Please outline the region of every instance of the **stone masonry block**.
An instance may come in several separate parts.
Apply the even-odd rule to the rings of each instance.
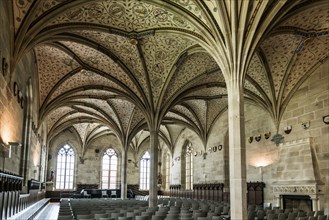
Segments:
[[[297,117],[303,115],[304,113],[304,108],[302,107],[300,108],[299,108],[293,111],[293,117]]]

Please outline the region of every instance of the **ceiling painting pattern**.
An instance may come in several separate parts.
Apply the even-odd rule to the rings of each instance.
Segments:
[[[206,17],[204,13],[200,7],[196,4],[195,0],[170,0],[173,2],[177,4],[178,4],[183,7],[188,11],[189,11],[195,16],[208,26],[209,26],[208,21],[204,18]]]
[[[55,109],[49,113],[47,119],[46,117],[47,127],[47,132],[51,131],[50,130],[60,118],[64,115],[74,110],[72,108],[67,106],[63,106]]]
[[[95,31],[83,31],[74,31],[72,32],[92,40],[98,43],[112,52],[130,69],[142,87],[145,92],[147,89],[147,84],[142,62],[137,48],[135,44],[138,43],[133,39],[125,37],[108,33]]]
[[[227,110],[228,105],[227,104],[227,99],[221,98],[223,99],[217,99],[207,100],[207,122],[206,129],[207,133],[210,133],[212,131],[210,130],[213,124],[214,123],[215,123],[218,116],[226,110]]]
[[[263,97],[264,98],[262,94],[260,92],[255,86],[255,85],[250,82],[251,81],[245,80],[244,89],[247,90],[248,90],[252,92],[260,97]]]
[[[102,100],[90,98],[88,99],[84,99],[84,102],[90,105],[91,106],[93,105],[97,107],[101,110],[107,115],[104,115],[110,118],[114,121],[116,125],[120,125],[120,119],[119,119],[116,111],[111,108],[107,101],[108,100]]]
[[[136,128],[139,124],[140,123],[144,121],[146,123],[145,119],[145,115],[140,109],[135,106],[133,109],[133,112],[130,119],[131,120],[130,123],[130,131]]]
[[[66,74],[79,66],[79,64],[75,61],[68,55],[64,53],[60,50],[54,47],[49,46],[45,45],[46,46],[40,46],[35,49],[36,58],[38,65],[38,70],[39,82],[43,82],[39,84],[40,92],[40,103],[43,103],[46,97],[58,81]]]
[[[93,48],[81,44],[65,41],[67,42],[61,42],[68,47],[79,57],[86,63],[91,66],[104,72],[114,77],[123,83],[137,95],[140,94],[135,85],[129,77],[122,69],[122,68],[109,57],[106,55],[101,53]]]
[[[181,135],[182,133],[185,129],[185,127],[184,126],[176,125],[168,125],[170,124],[166,125],[166,128],[170,134],[170,139],[172,144],[175,146],[178,139]]]
[[[189,100],[184,103],[187,103],[190,108],[194,110],[192,111],[195,112],[197,118],[199,119],[200,123],[200,130],[204,130],[206,128],[207,120],[207,110],[206,112],[207,106],[207,102],[204,100],[200,99],[197,99],[193,100]]]
[[[271,74],[275,91],[276,97],[278,97],[278,94],[282,86],[283,79],[290,64],[291,60],[295,53],[295,51],[298,46],[300,42],[300,37],[289,34],[283,34],[281,35],[277,35],[270,37],[264,41],[261,46],[266,57],[267,64],[269,67]]]
[[[187,95],[187,97],[194,97],[201,96],[205,97],[222,96],[227,95],[227,91],[226,87],[210,87],[208,88],[203,88],[199,90],[192,92]]]
[[[174,63],[182,53],[184,51],[195,43],[185,38],[180,37],[180,38],[169,35],[157,35],[141,39],[141,42],[143,53],[148,55],[145,58],[148,73],[150,78],[152,89],[153,99],[157,102],[160,93],[164,88],[165,83],[168,78]]]
[[[164,118],[165,119],[172,119],[184,122],[188,124],[189,124],[189,121],[184,117],[174,113],[170,111],[168,112],[167,112]]]
[[[117,115],[117,116],[120,120],[122,127],[121,129],[126,133],[128,129],[130,119],[134,109],[134,104],[126,100],[120,99],[117,99],[113,100],[108,100],[109,105],[116,111]]]
[[[94,97],[100,97],[102,99],[108,99],[113,97],[117,95],[116,93],[109,91],[97,89],[87,89],[85,90],[76,92],[72,95],[77,96]]]
[[[289,93],[296,85],[304,75],[304,74],[309,72],[312,67],[325,58],[329,55],[328,51],[329,51],[329,37],[317,37],[319,38],[311,38],[305,39],[303,47],[301,50],[304,52],[298,51],[297,58],[291,70],[286,83],[283,98],[285,98]],[[329,31],[327,35],[329,36]]]
[[[73,126],[76,130],[79,135],[82,142],[82,143],[86,143],[85,142],[88,132],[88,127],[92,124],[88,123],[77,123],[79,124],[74,124]]]
[[[194,79],[203,74],[207,73],[207,70],[218,68],[218,66],[216,62],[212,59],[209,54],[203,53],[196,53],[191,55],[186,57],[186,58],[178,68],[175,73],[171,78],[169,83],[170,87],[170,88],[167,89],[164,97],[168,99],[172,97],[173,95],[177,94],[178,90],[184,87],[185,86]],[[164,100],[165,102],[168,100]]]
[[[84,104],[83,100],[79,100],[81,103],[81,105],[76,105],[76,104],[72,107],[75,109],[81,112],[83,112],[94,116],[95,117],[100,116],[98,117],[102,119],[106,119],[106,118],[97,108],[97,106],[86,106],[82,104]]]
[[[87,113],[82,112],[78,112],[74,111],[72,113],[68,114],[63,118],[58,121],[60,122],[58,123],[63,124],[69,121],[79,121],[80,118],[84,118],[97,119],[97,117]]]
[[[270,83],[268,77],[267,73],[258,55],[256,54],[253,56],[247,71],[247,75],[251,77],[262,89],[266,94],[268,97],[272,99]],[[259,94],[259,92],[255,93],[258,94]],[[245,86],[247,86],[246,83]]]
[[[13,6],[14,14],[15,33],[17,32],[27,13],[31,6],[33,2],[34,1],[28,0],[13,0],[12,2]]]
[[[200,31],[180,15],[159,7],[139,1],[129,1],[113,0],[111,1],[102,1],[86,4],[82,6],[67,10],[61,15],[49,22],[49,25],[74,22],[92,23],[96,24],[109,25],[112,27],[120,29],[127,32],[137,32],[149,29],[169,27],[180,28],[192,31],[196,33]]]
[[[199,126],[199,123],[195,115],[193,114],[192,109],[189,109],[188,106],[182,105],[175,105],[172,109],[171,107],[171,111],[176,113],[177,114],[182,114],[179,116],[184,116],[186,120],[190,120],[192,123],[189,123],[191,124],[193,123],[195,126]]]
[[[112,88],[114,88],[123,92],[121,88],[116,84],[110,80],[93,72],[83,70],[78,73],[70,77],[58,86],[51,96],[49,101],[50,101],[62,94],[63,94],[75,88],[80,88],[89,86],[93,86],[100,85]]]
[[[291,26],[306,30],[310,32],[324,30],[328,30],[329,26],[329,8],[321,6],[311,8],[300,12],[289,18],[280,25],[281,26]]]

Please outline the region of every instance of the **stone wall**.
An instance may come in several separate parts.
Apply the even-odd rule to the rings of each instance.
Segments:
[[[18,142],[23,145],[18,148],[12,149],[12,158],[5,158],[5,162],[1,156],[1,169],[10,172],[23,176],[24,169],[20,169],[25,165],[24,155],[22,153],[22,149],[27,149],[28,154],[26,166],[26,179],[34,178],[39,179],[38,166],[40,163],[40,147],[41,138],[37,139],[37,134],[33,136],[30,128],[27,135],[32,137],[25,144],[23,134],[28,126],[26,123],[28,118],[33,118],[36,124],[38,124],[38,98],[34,97],[29,99],[32,101],[29,105],[29,112],[27,106],[29,94],[36,94],[38,80],[37,80],[34,56],[32,51],[28,53],[18,61],[11,60],[13,40],[14,36],[11,36],[9,31],[5,31],[0,33],[0,109],[0,137],[5,144],[10,141],[13,142]],[[12,26],[11,21],[12,15],[9,13],[10,1],[1,1],[0,12],[0,24],[1,30],[10,30]],[[5,65],[6,71],[1,71]],[[30,92],[29,88],[35,88]],[[15,67],[10,64],[16,63]],[[35,170],[38,172],[33,172]]]
[[[278,133],[284,135],[283,143],[277,146],[271,140],[276,131],[275,127],[271,118],[264,110],[254,106],[246,104],[245,110],[246,122],[246,138],[253,137],[253,143],[247,142],[247,181],[260,181],[262,177],[266,185],[264,189],[265,202],[270,202],[275,205],[278,205],[273,192],[273,186],[284,179],[287,181],[294,179],[298,179],[298,183],[302,181],[306,183],[311,177],[318,179],[324,184],[319,187],[320,200],[323,207],[329,207],[329,130],[329,126],[322,121],[322,117],[329,114],[329,64],[327,62],[313,73],[311,77],[303,83],[288,104],[283,115],[282,120],[279,126]],[[290,147],[289,143],[294,143],[311,139],[310,149],[307,151],[300,151],[301,147]],[[286,126],[292,126],[291,132],[287,134],[283,131]],[[304,129],[302,123],[310,121],[309,129]],[[271,131],[271,137],[266,140],[263,135]],[[255,141],[255,136],[262,135],[259,142]],[[304,148],[308,146],[300,145]],[[307,164],[308,169],[304,169]],[[313,176],[318,174],[318,178]],[[284,161],[281,160],[284,156]]]

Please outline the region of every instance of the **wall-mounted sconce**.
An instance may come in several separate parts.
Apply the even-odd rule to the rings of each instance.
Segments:
[[[292,131],[292,126],[290,125],[285,127],[284,126],[284,131],[287,135],[288,134]]]
[[[271,132],[269,130],[269,132],[264,134],[265,139],[267,139],[271,136]]]
[[[310,126],[310,121],[303,121],[305,122],[301,122],[303,123],[301,124],[303,129],[308,129]]]
[[[261,139],[261,134],[257,135],[259,136],[255,136],[255,139],[258,143]]]
[[[329,124],[329,115],[325,115],[327,116],[323,116],[323,121],[325,124]]]
[[[253,139],[253,137],[252,136],[248,138],[248,142],[251,143],[252,143]]]

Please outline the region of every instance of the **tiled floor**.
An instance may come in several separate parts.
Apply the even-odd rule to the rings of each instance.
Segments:
[[[40,220],[57,220],[58,216],[59,208],[59,203],[48,203],[48,205],[46,205],[44,209],[40,211],[40,213],[33,219]]]

